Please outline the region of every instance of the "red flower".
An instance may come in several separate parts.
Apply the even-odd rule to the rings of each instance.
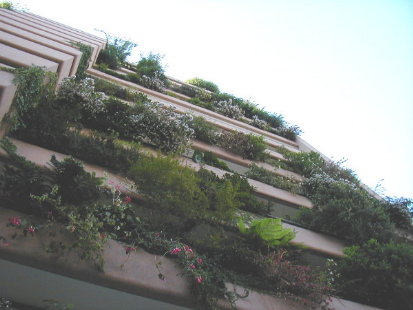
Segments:
[[[7,247],[11,245],[12,244],[8,242],[4,242],[1,244],[5,247]]]
[[[16,217],[13,217],[9,219],[9,223],[13,226],[20,226],[21,224],[21,220],[19,216],[14,216]]]
[[[192,264],[188,266],[190,267],[188,268],[194,269],[197,267],[193,264]]]
[[[36,231],[36,228],[32,226],[29,226],[26,230],[32,234]]]
[[[131,203],[132,199],[130,196],[126,196],[123,201],[124,204],[128,204]]]
[[[197,262],[198,264],[202,264],[203,263],[203,259],[199,257],[198,259],[197,257]]]
[[[196,282],[200,284],[201,283],[203,282],[203,278],[200,276],[199,276],[195,278]]]
[[[179,248],[175,248],[171,250],[170,253],[173,254],[177,254],[182,251],[181,250],[180,248]]]
[[[128,246],[125,246],[125,250],[126,254],[130,254],[132,251],[136,251],[136,248]]]

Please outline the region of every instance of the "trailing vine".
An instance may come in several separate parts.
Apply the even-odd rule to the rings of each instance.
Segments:
[[[77,47],[82,53],[81,59],[80,59],[76,74],[76,80],[81,80],[85,78],[86,76],[86,70],[88,69],[91,58],[92,52],[92,48],[88,45],[78,42],[72,42],[73,46]]]
[[[22,119],[24,115],[37,106],[41,100],[47,100],[54,95],[54,91],[56,87],[57,75],[54,73],[45,71],[43,67],[35,66],[30,67],[18,68],[13,70],[15,77],[13,81],[17,88],[13,103],[13,109],[8,116],[12,131],[20,127],[26,127]]]

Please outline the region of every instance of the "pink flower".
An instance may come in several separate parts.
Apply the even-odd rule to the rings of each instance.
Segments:
[[[200,284],[201,283],[203,282],[203,278],[200,276],[199,276],[195,278],[196,282]]]
[[[155,238],[156,237],[160,237],[160,233],[154,233]]]
[[[179,248],[175,248],[169,252],[172,254],[177,254],[182,251],[181,250],[180,248]]]
[[[199,257],[198,259],[197,257],[197,262],[198,264],[202,264],[203,263],[203,259]]]
[[[13,217],[9,219],[9,223],[13,226],[20,226],[21,224],[21,220],[19,216],[14,216],[16,217]]]
[[[32,226],[29,226],[27,229],[27,231],[31,233],[32,235],[36,230],[36,228]]]
[[[188,266],[190,267],[188,268],[194,269],[197,267],[193,264],[192,264]]]
[[[132,251],[136,251],[136,248],[128,246],[125,246],[125,250],[126,254],[130,254]]]
[[[1,244],[5,247],[7,247],[11,245],[12,244],[8,242],[4,242]]]
[[[126,196],[123,201],[124,204],[128,204],[131,203],[132,199],[130,196]]]

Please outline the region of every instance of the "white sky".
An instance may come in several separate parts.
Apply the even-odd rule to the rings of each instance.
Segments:
[[[253,101],[270,111],[284,115],[286,120],[304,130],[303,138],[326,155],[336,160],[347,158],[346,166],[356,171],[363,182],[374,188],[380,181],[385,195],[413,197],[413,1],[405,0],[191,0],[110,1],[106,6],[105,1],[55,1],[23,0],[16,3],[32,12],[98,35],[93,29],[102,29],[114,36],[122,37],[138,43],[133,60],[137,60],[140,53],[151,51],[165,55],[164,60],[168,75],[184,80],[197,76],[214,82],[224,91]]]

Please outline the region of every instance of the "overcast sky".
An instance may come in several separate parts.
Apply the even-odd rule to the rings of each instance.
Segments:
[[[102,29],[114,36],[123,37],[139,44],[131,60],[138,60],[140,54],[151,51],[165,55],[164,61],[168,75],[184,80],[197,76],[215,82],[221,90],[253,101],[269,111],[282,114],[288,122],[298,125],[304,132],[302,137],[324,154],[336,160],[347,158],[346,166],[355,170],[363,182],[373,188],[380,182],[385,195],[413,197],[413,1],[409,0],[229,0],[190,0],[110,1],[108,6],[102,1],[57,1],[25,0],[16,3],[32,12],[98,35],[93,29]]]

